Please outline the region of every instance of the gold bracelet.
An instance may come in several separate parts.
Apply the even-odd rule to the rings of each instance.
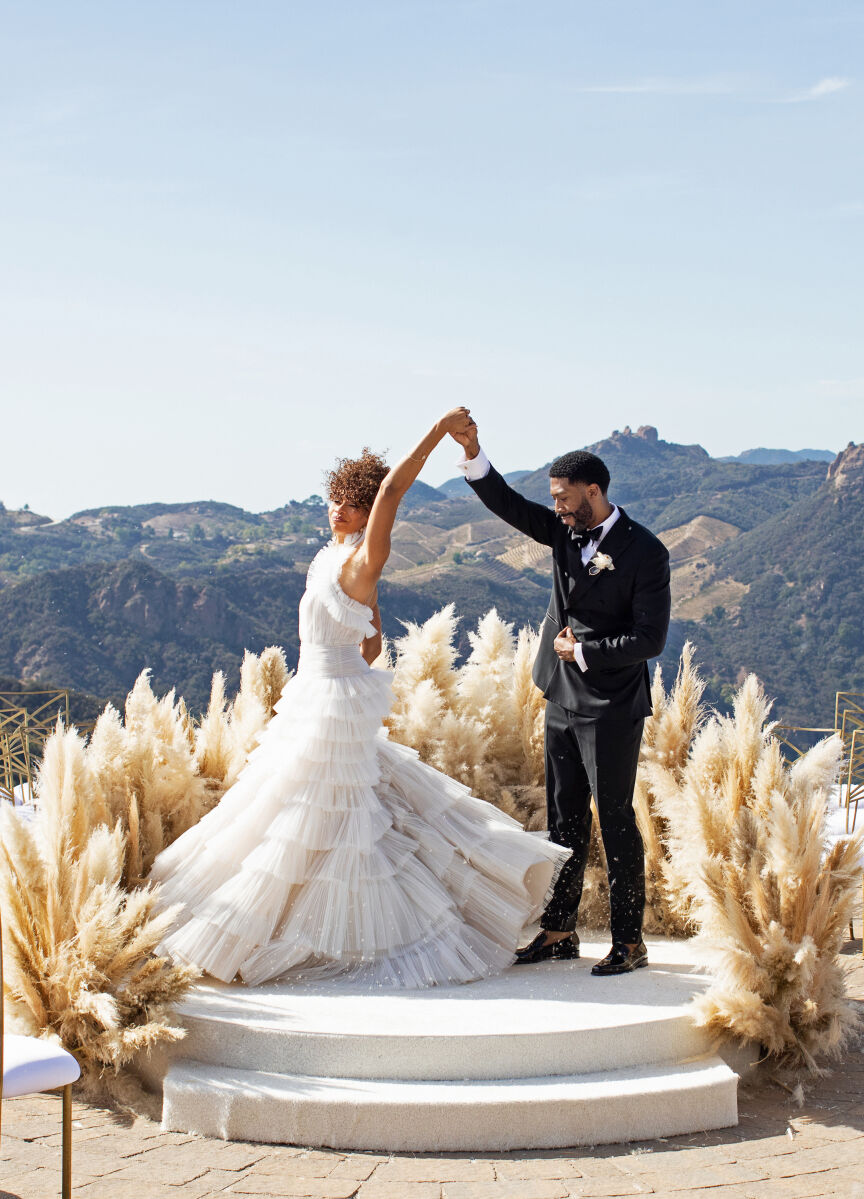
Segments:
[[[406,456],[411,460],[416,462],[420,462],[421,464],[426,461],[427,455],[423,455],[422,457],[418,458],[410,454]]]

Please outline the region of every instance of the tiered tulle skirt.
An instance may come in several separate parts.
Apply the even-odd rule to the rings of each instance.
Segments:
[[[496,973],[511,963],[522,929],[538,916],[567,852],[471,795],[465,787],[421,762],[414,751],[385,739],[380,727],[391,701],[389,674],[368,669],[356,650],[334,665],[334,651],[304,651],[299,672],[287,685],[274,716],[242,774],[217,807],[158,857],[150,877],[161,884],[160,904],[183,904],[179,920],[164,942],[163,950],[227,982],[239,976],[250,985],[277,979],[340,975],[377,985],[417,987],[472,980]]]

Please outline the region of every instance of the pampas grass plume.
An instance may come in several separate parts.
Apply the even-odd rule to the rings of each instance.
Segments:
[[[85,1087],[96,1095],[100,1088],[129,1096],[132,1082],[117,1074],[141,1052],[186,1034],[173,1020],[172,1009],[198,973],[158,955],[157,948],[174,917],[173,910],[158,911],[159,889],[142,885],[156,854],[199,819],[237,775],[260,730],[265,726],[288,676],[283,652],[273,647],[244,660],[240,692],[233,705],[226,705],[223,675],[215,675],[208,714],[196,732],[183,701],[171,693],[157,700],[147,671],[141,673],[127,698],[124,721],[110,704],[99,717],[88,745],[75,729],[59,726],[46,744],[36,783],[38,819],[28,826],[5,804],[0,815],[0,895],[3,903],[7,1006],[11,1025],[31,1034],[58,1038],[81,1063]]]

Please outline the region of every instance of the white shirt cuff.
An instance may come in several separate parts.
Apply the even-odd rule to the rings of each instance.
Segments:
[[[587,664],[585,663],[582,645],[581,643],[577,643],[574,648],[574,660],[583,673],[587,672]]]
[[[470,482],[479,480],[485,477],[491,468],[491,463],[481,447],[476,457],[469,459],[465,456],[456,464],[458,469],[463,473],[466,481]]]

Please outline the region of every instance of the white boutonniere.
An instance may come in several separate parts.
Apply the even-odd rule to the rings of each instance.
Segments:
[[[589,562],[589,575],[594,576],[605,570],[613,571],[615,569],[612,558],[607,554],[596,552]]]

